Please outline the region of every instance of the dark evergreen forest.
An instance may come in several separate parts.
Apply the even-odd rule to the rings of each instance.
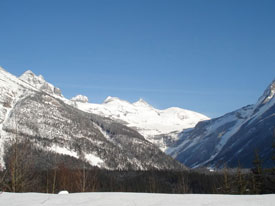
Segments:
[[[109,170],[92,167],[83,161],[80,161],[65,155],[60,155],[49,153],[41,155],[41,150],[34,150],[29,143],[11,145],[5,156],[6,167],[1,169],[0,176],[0,191],[13,192],[32,192],[57,193],[62,190],[66,190],[71,193],[76,192],[135,192],[158,193],[189,193],[212,194],[266,194],[275,193],[275,167],[271,168],[262,168],[262,162],[256,151],[253,163],[254,167],[251,169],[243,169],[240,167],[232,169],[225,166],[221,169],[214,171],[210,171],[206,168],[174,170],[161,170],[133,171]],[[271,158],[275,163],[275,143],[273,147],[274,154]]]

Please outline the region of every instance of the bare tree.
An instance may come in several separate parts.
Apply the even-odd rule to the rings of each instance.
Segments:
[[[183,193],[183,194],[187,193],[191,193],[192,192],[189,186],[188,182],[188,178],[187,176],[183,177],[185,176],[181,173],[180,172],[179,180],[177,184],[177,191],[179,191],[179,193]]]

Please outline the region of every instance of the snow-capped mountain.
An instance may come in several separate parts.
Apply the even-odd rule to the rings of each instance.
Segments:
[[[268,167],[272,165],[271,159],[272,149],[273,134],[275,130],[275,79],[267,88],[264,93],[259,99],[256,104],[247,106],[227,114],[221,117],[205,121],[199,122],[194,129],[187,130],[183,130],[178,141],[171,147],[166,152],[178,160],[190,167],[208,166],[213,167],[221,167],[225,165],[232,167],[237,167],[239,161],[243,167],[252,167],[255,151],[259,153],[264,165]]]
[[[39,155],[52,154],[56,154],[76,160],[83,161],[91,165],[109,169],[139,169],[144,170],[153,168],[162,169],[182,169],[183,166],[159,150],[156,146],[144,139],[144,137],[134,130],[110,119],[95,114],[84,112],[74,107],[75,102],[87,102],[86,98],[82,96],[78,96],[72,101],[63,97],[60,90],[52,85],[46,82],[42,76],[37,76],[30,71],[28,71],[18,78],[9,73],[0,67],[0,166],[4,167],[5,154],[11,145],[28,141],[31,145],[32,150],[39,151]],[[47,164],[49,156],[42,156],[40,164]]]
[[[200,121],[210,119],[207,117],[199,113],[175,107],[169,108],[164,110],[160,110],[155,108],[142,99],[138,100],[137,102],[131,103],[127,101],[120,99],[116,97],[107,97],[102,104],[98,104],[88,103],[88,98],[81,95],[79,95],[71,99],[74,101],[74,106],[83,111],[100,115],[106,117],[110,118],[137,130],[141,134],[149,141],[153,143],[159,147],[163,151],[165,151],[169,145],[173,142],[177,140],[178,135],[183,129],[192,128]]]

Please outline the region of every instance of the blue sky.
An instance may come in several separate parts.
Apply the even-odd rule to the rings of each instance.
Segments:
[[[132,102],[142,98],[157,108],[164,108],[176,106],[200,112],[212,117],[218,116],[238,108],[255,102],[275,76],[275,1],[271,0],[117,0],[17,0],[0,0],[0,65],[13,74],[18,75],[29,69],[38,74],[42,74],[45,79],[61,89],[64,96],[68,98],[78,94],[83,94],[89,97],[90,102],[100,103],[108,96],[115,96]]]

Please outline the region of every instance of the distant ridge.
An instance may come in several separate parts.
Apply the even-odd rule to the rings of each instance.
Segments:
[[[198,123],[195,128],[188,131],[183,131],[180,136],[178,141],[173,146],[167,150],[167,153],[171,155],[178,160],[190,167],[200,167],[204,166],[213,167],[223,167],[225,164],[230,167],[238,167],[239,161],[242,167],[251,168],[253,165],[253,160],[255,155],[255,151],[258,151],[264,167],[270,167],[274,164],[271,160],[272,152],[272,145],[275,126],[275,81],[272,81],[263,94],[254,105],[249,105],[229,113],[217,118]]]

